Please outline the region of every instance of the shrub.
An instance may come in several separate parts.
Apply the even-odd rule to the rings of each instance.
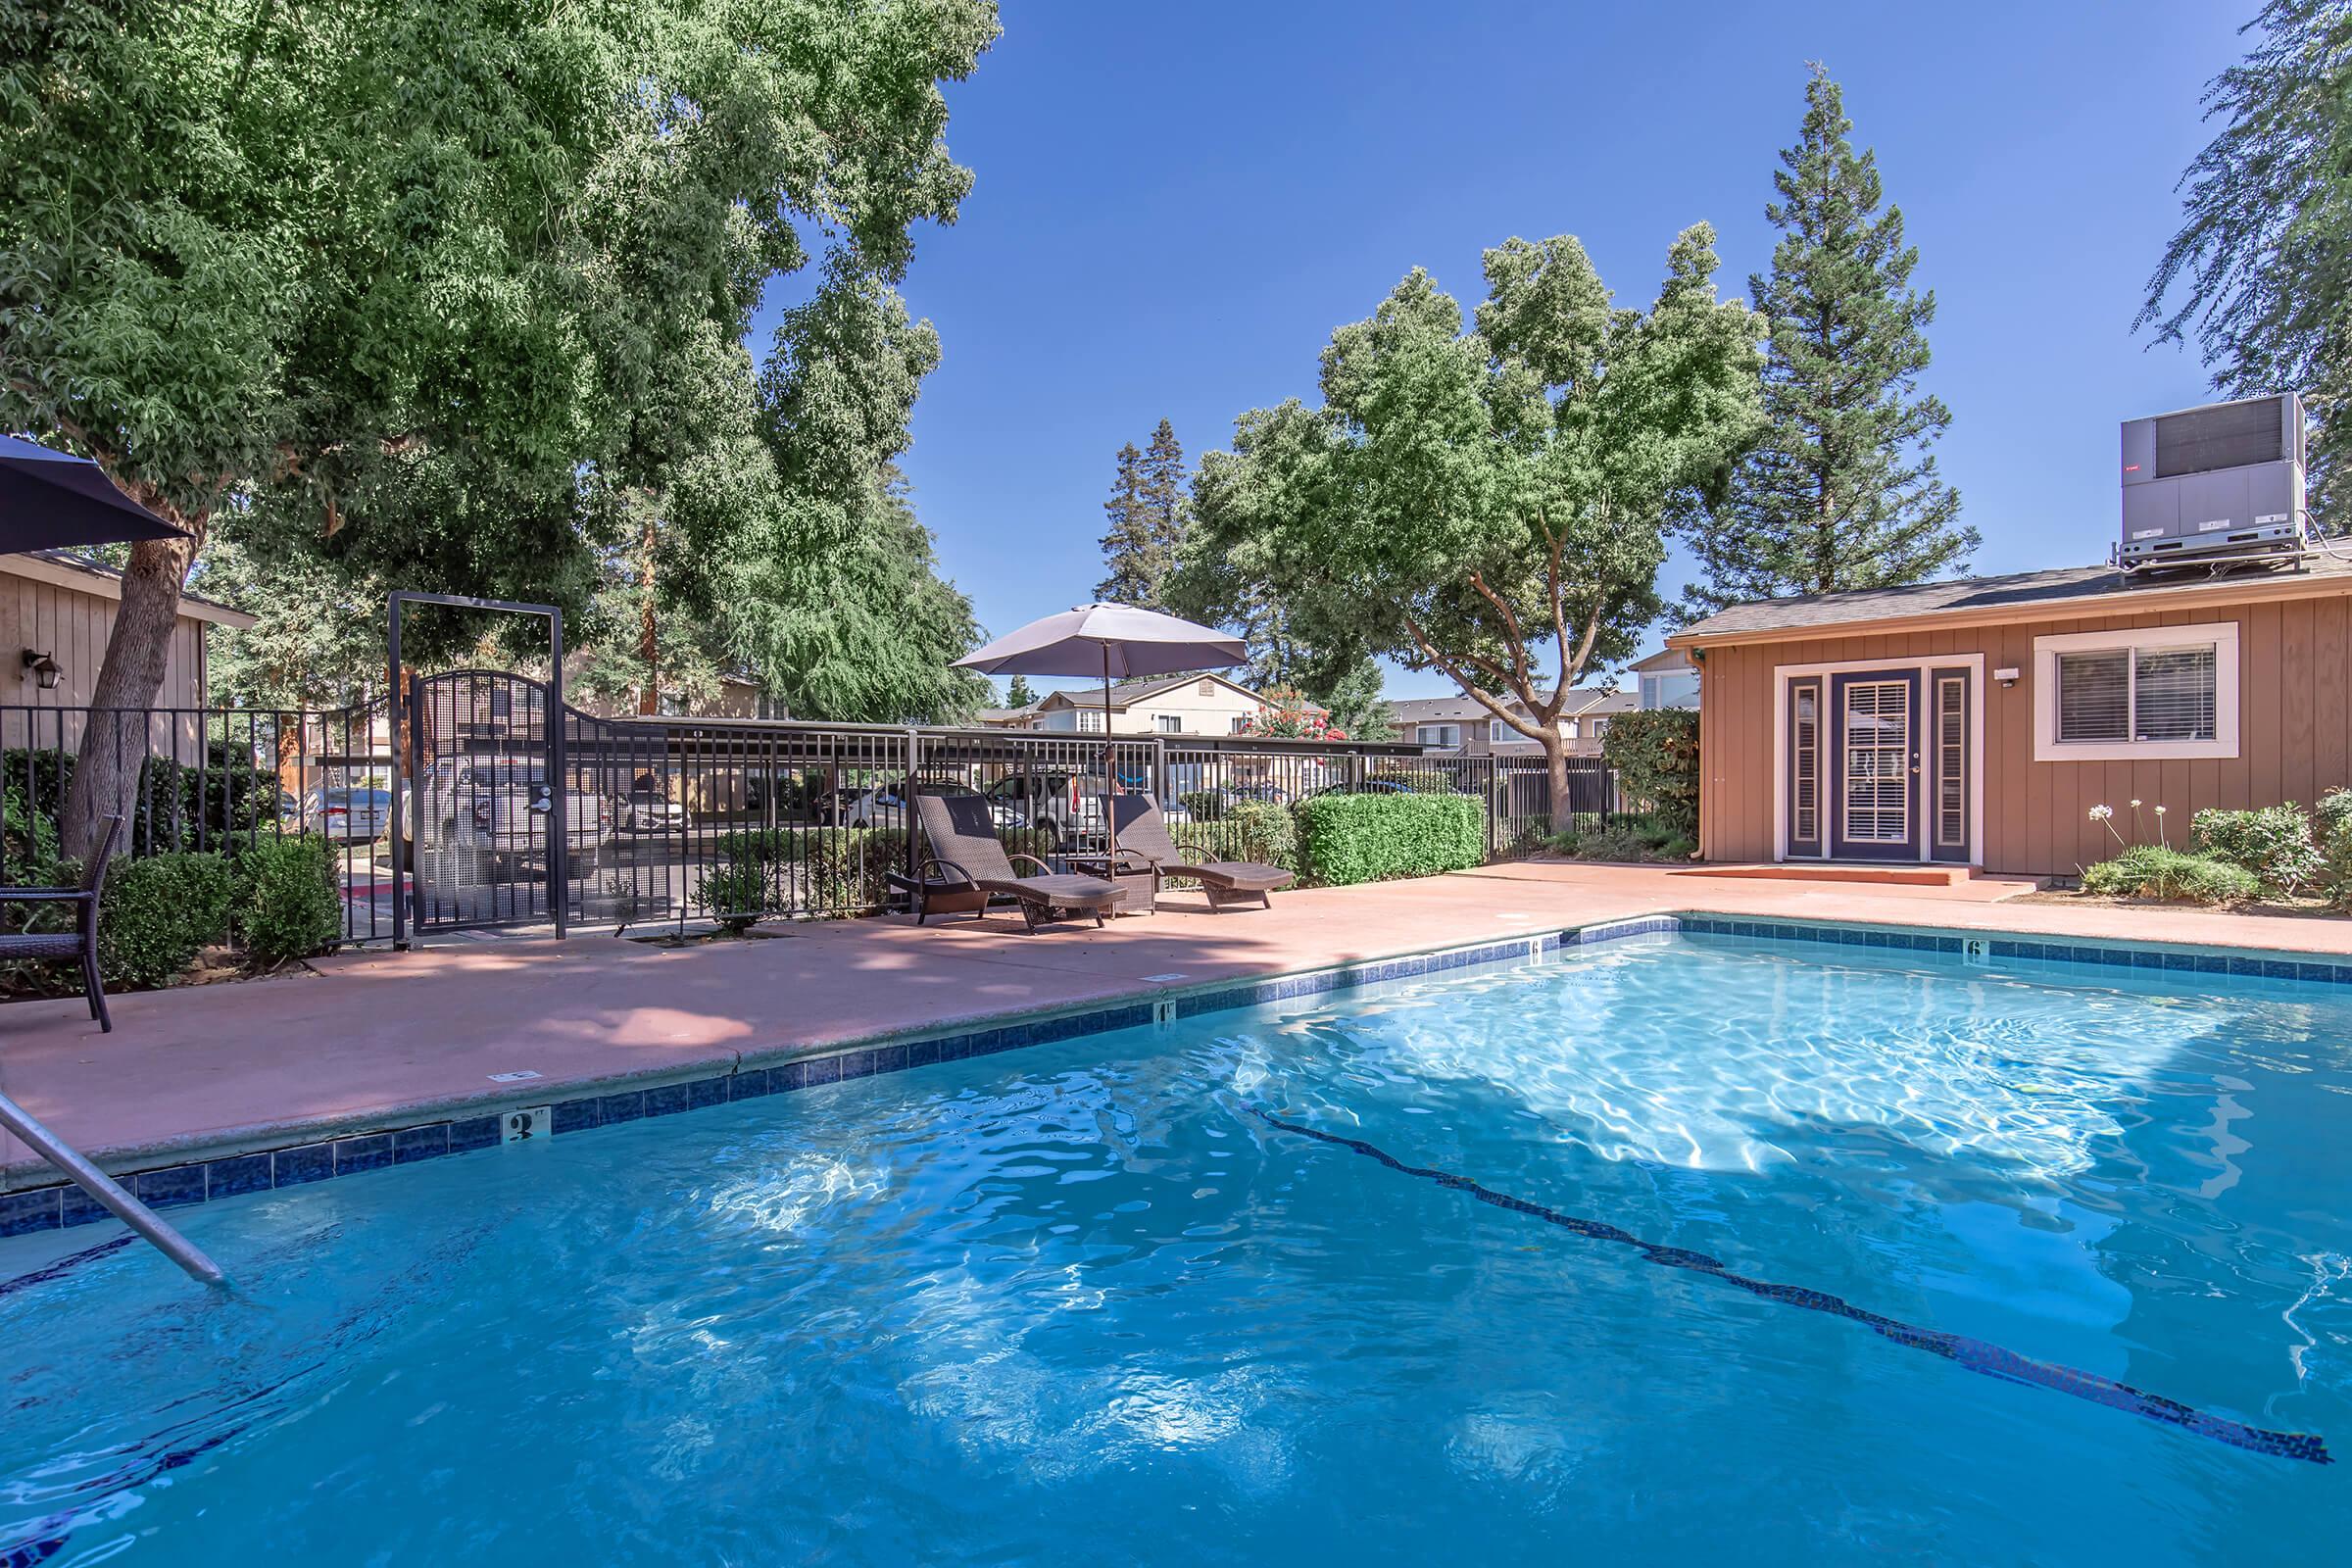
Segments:
[[[1691,838],[1697,831],[1700,779],[1698,713],[1684,709],[1628,711],[1611,716],[1602,739],[1602,757],[1617,773],[1621,791],[1629,803],[1645,807],[1671,833]]]
[[[1210,822],[1170,823],[1171,839],[1181,847],[1196,848],[1211,858],[1246,860],[1274,865],[1295,871],[1298,869],[1298,833],[1292,808],[1269,802],[1241,802],[1231,807],[1222,818]]]
[[[704,870],[696,886],[695,907],[726,929],[739,932],[746,929],[778,903],[775,886],[779,862],[750,858],[723,859]]]
[[[332,951],[343,937],[343,913],[335,848],[322,837],[307,835],[260,839],[238,852],[234,860],[236,888],[234,926],[251,961],[265,967]]]
[[[1367,794],[1322,796],[1302,802],[1296,809],[1300,854],[1308,876],[1327,884],[1344,885],[1384,878],[1427,875],[1476,866],[1484,860],[1487,824],[1484,803],[1474,798],[1454,795]]]
[[[1225,813],[1226,798],[1221,790],[1203,789],[1182,793],[1177,799],[1192,821],[1204,823],[1218,821]]]
[[[2319,844],[2329,903],[2337,909],[2352,911],[2352,789],[2337,787],[2322,795],[2315,807],[2319,821]]]
[[[202,767],[167,756],[149,755],[143,763],[125,832],[125,853],[143,856],[197,842],[199,835],[208,843],[271,824],[278,816],[280,786],[274,771],[255,764],[244,747],[216,740],[208,742]],[[54,838],[56,822],[75,768],[75,752],[57,748],[12,748],[0,753],[0,775],[9,790],[8,818],[12,832],[22,811],[34,831]]]
[[[2313,838],[2310,819],[2299,806],[2291,803],[2249,810],[2201,809],[2192,818],[2189,846],[2192,853],[2221,858],[2252,872],[2264,886],[2291,896],[2318,877],[2322,869],[2322,858]]]
[[[2115,858],[2084,869],[2082,891],[2096,895],[2188,900],[2208,904],[2230,904],[2254,899],[2262,889],[2256,873],[2227,859],[2156,846],[2141,845],[2129,848]]]
[[[1654,813],[1608,816],[1564,842],[1563,852],[1583,859],[1598,861],[1638,861],[1689,859],[1695,851],[1695,842]]]
[[[694,907],[731,929],[742,930],[763,915],[792,913],[850,914],[884,906],[889,897],[888,875],[906,866],[907,837],[905,829],[820,827],[749,830],[721,835],[712,842],[713,862],[697,884]],[[1044,858],[1054,847],[1054,833],[1046,827],[1000,832],[1008,855],[1027,854]],[[799,866],[800,898],[794,898],[794,866]]]
[[[110,984],[148,988],[164,985],[181,973],[207,944],[226,937],[236,884],[228,858],[213,852],[166,852],[142,858],[119,859],[110,870],[103,894],[100,929],[100,969]]]

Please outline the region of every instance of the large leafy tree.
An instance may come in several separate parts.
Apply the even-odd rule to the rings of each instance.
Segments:
[[[1560,826],[1566,827],[1566,747],[1558,722],[1566,693],[1588,666],[1621,660],[1661,607],[1655,585],[1669,516],[1750,437],[1756,416],[1756,329],[1744,306],[1716,299],[1713,230],[1700,223],[1673,242],[1661,290],[1647,312],[1617,308],[1576,239],[1512,240],[1485,253],[1488,295],[1467,332],[1459,306],[1416,269],[1366,320],[1339,328],[1321,357],[1321,407],[1293,401],[1240,417],[1232,452],[1205,458],[1191,560],[1223,560],[1243,591],[1276,604],[1313,646],[1392,655],[1413,668],[1440,668],[1492,713],[1543,746]]]
[[[531,10],[493,0],[351,0],[332,6],[216,7],[172,0],[0,0],[0,425],[71,443],[190,537],[133,547],[94,704],[142,708],[160,685],[179,590],[217,518],[309,515],[308,542],[349,569],[467,591],[585,600],[598,577],[585,474],[625,460],[630,422],[663,362],[704,320],[739,335],[763,279],[807,266],[812,242],[884,280],[905,268],[914,221],[952,218],[970,176],[947,157],[940,80],[965,75],[997,27],[987,0],[655,0]],[[86,849],[99,815],[126,809],[134,780],[91,731],[65,816],[66,848]]]
[[[2152,327],[2159,341],[2180,342],[2194,333],[2221,392],[2253,397],[2289,388],[2302,390],[2318,424],[2309,448],[2310,499],[2314,516],[2328,532],[2352,531],[2352,421],[2341,417],[2352,397],[2352,5],[2343,0],[2269,0],[2250,26],[2261,36],[2245,59],[2215,77],[2204,94],[2208,117],[2225,124],[2184,172],[2183,220],[2153,274],[2134,327]]]
[[[1162,417],[1144,451],[1129,443],[1118,454],[1110,497],[1104,504],[1106,529],[1101,540],[1106,572],[1095,590],[1099,600],[1163,610],[1167,580],[1176,565],[1189,520],[1186,460],[1170,421]]]
[[[867,275],[833,275],[809,302],[785,314],[760,382],[760,435],[773,466],[773,501],[745,513],[732,549],[714,566],[713,598],[730,654],[799,716],[859,722],[943,722],[963,717],[992,699],[986,680],[948,666],[981,639],[969,599],[938,575],[934,540],[915,514],[908,485],[895,464],[909,443],[908,422],[923,377],[939,362],[939,336],[928,321],[911,319],[900,296]]]
[[[1839,88],[1817,64],[1809,80],[1799,139],[1783,153],[1767,217],[1781,229],[1769,274],[1750,277],[1749,291],[1770,331],[1762,389],[1767,421],[1758,440],[1739,460],[1720,504],[1693,512],[1690,533],[1701,575],[1685,593],[1685,612],[1700,613],[1749,600],[1919,582],[1965,562],[1980,540],[1975,529],[1959,524],[1960,497],[1939,475],[1931,448],[1951,420],[1944,404],[1917,388],[1931,356],[1925,330],[1935,318],[1935,295],[1911,287],[1920,253],[1906,242],[1901,208],[1886,205],[1873,152],[1854,150]]]

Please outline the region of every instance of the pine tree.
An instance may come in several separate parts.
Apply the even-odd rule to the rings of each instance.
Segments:
[[[1016,673],[1010,678],[1005,695],[1005,706],[1009,708],[1021,708],[1029,706],[1038,699],[1024,676]]]
[[[1767,424],[1758,441],[1735,464],[1714,503],[1693,515],[1690,529],[1703,578],[1685,590],[1684,612],[1690,616],[1753,599],[1914,583],[1965,563],[1980,535],[1957,521],[1961,502],[1927,450],[1950,423],[1942,402],[1916,389],[1931,355],[1924,330],[1935,318],[1935,295],[1910,288],[1919,251],[1905,244],[1901,210],[1885,208],[1873,152],[1854,153],[1839,88],[1817,63],[1813,69],[1799,142],[1783,152],[1767,216],[1782,231],[1769,276],[1750,276],[1750,299],[1770,324],[1762,392]]]
[[[1107,570],[1096,590],[1097,599],[1160,610],[1166,579],[1174,567],[1189,517],[1184,456],[1170,422],[1162,418],[1152,436],[1148,450],[1140,452],[1131,442],[1120,450],[1110,499],[1103,504],[1109,526],[1101,541]]]

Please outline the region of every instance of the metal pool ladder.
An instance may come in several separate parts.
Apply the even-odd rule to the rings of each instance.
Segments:
[[[13,1133],[194,1278],[208,1285],[225,1285],[225,1275],[211,1258],[151,1209],[6,1096],[0,1094],[0,1126]]]

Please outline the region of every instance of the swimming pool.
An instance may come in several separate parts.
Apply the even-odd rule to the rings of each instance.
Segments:
[[[1740,939],[1655,935],[1535,961],[1095,1036],[186,1210],[175,1218],[241,1282],[235,1297],[208,1297],[110,1226],[0,1241],[0,1562],[476,1561],[1223,1563],[1487,1559],[2263,1562],[2322,1560],[2352,1527],[2352,1471],[2287,1440],[2352,1444],[2352,988]]]

